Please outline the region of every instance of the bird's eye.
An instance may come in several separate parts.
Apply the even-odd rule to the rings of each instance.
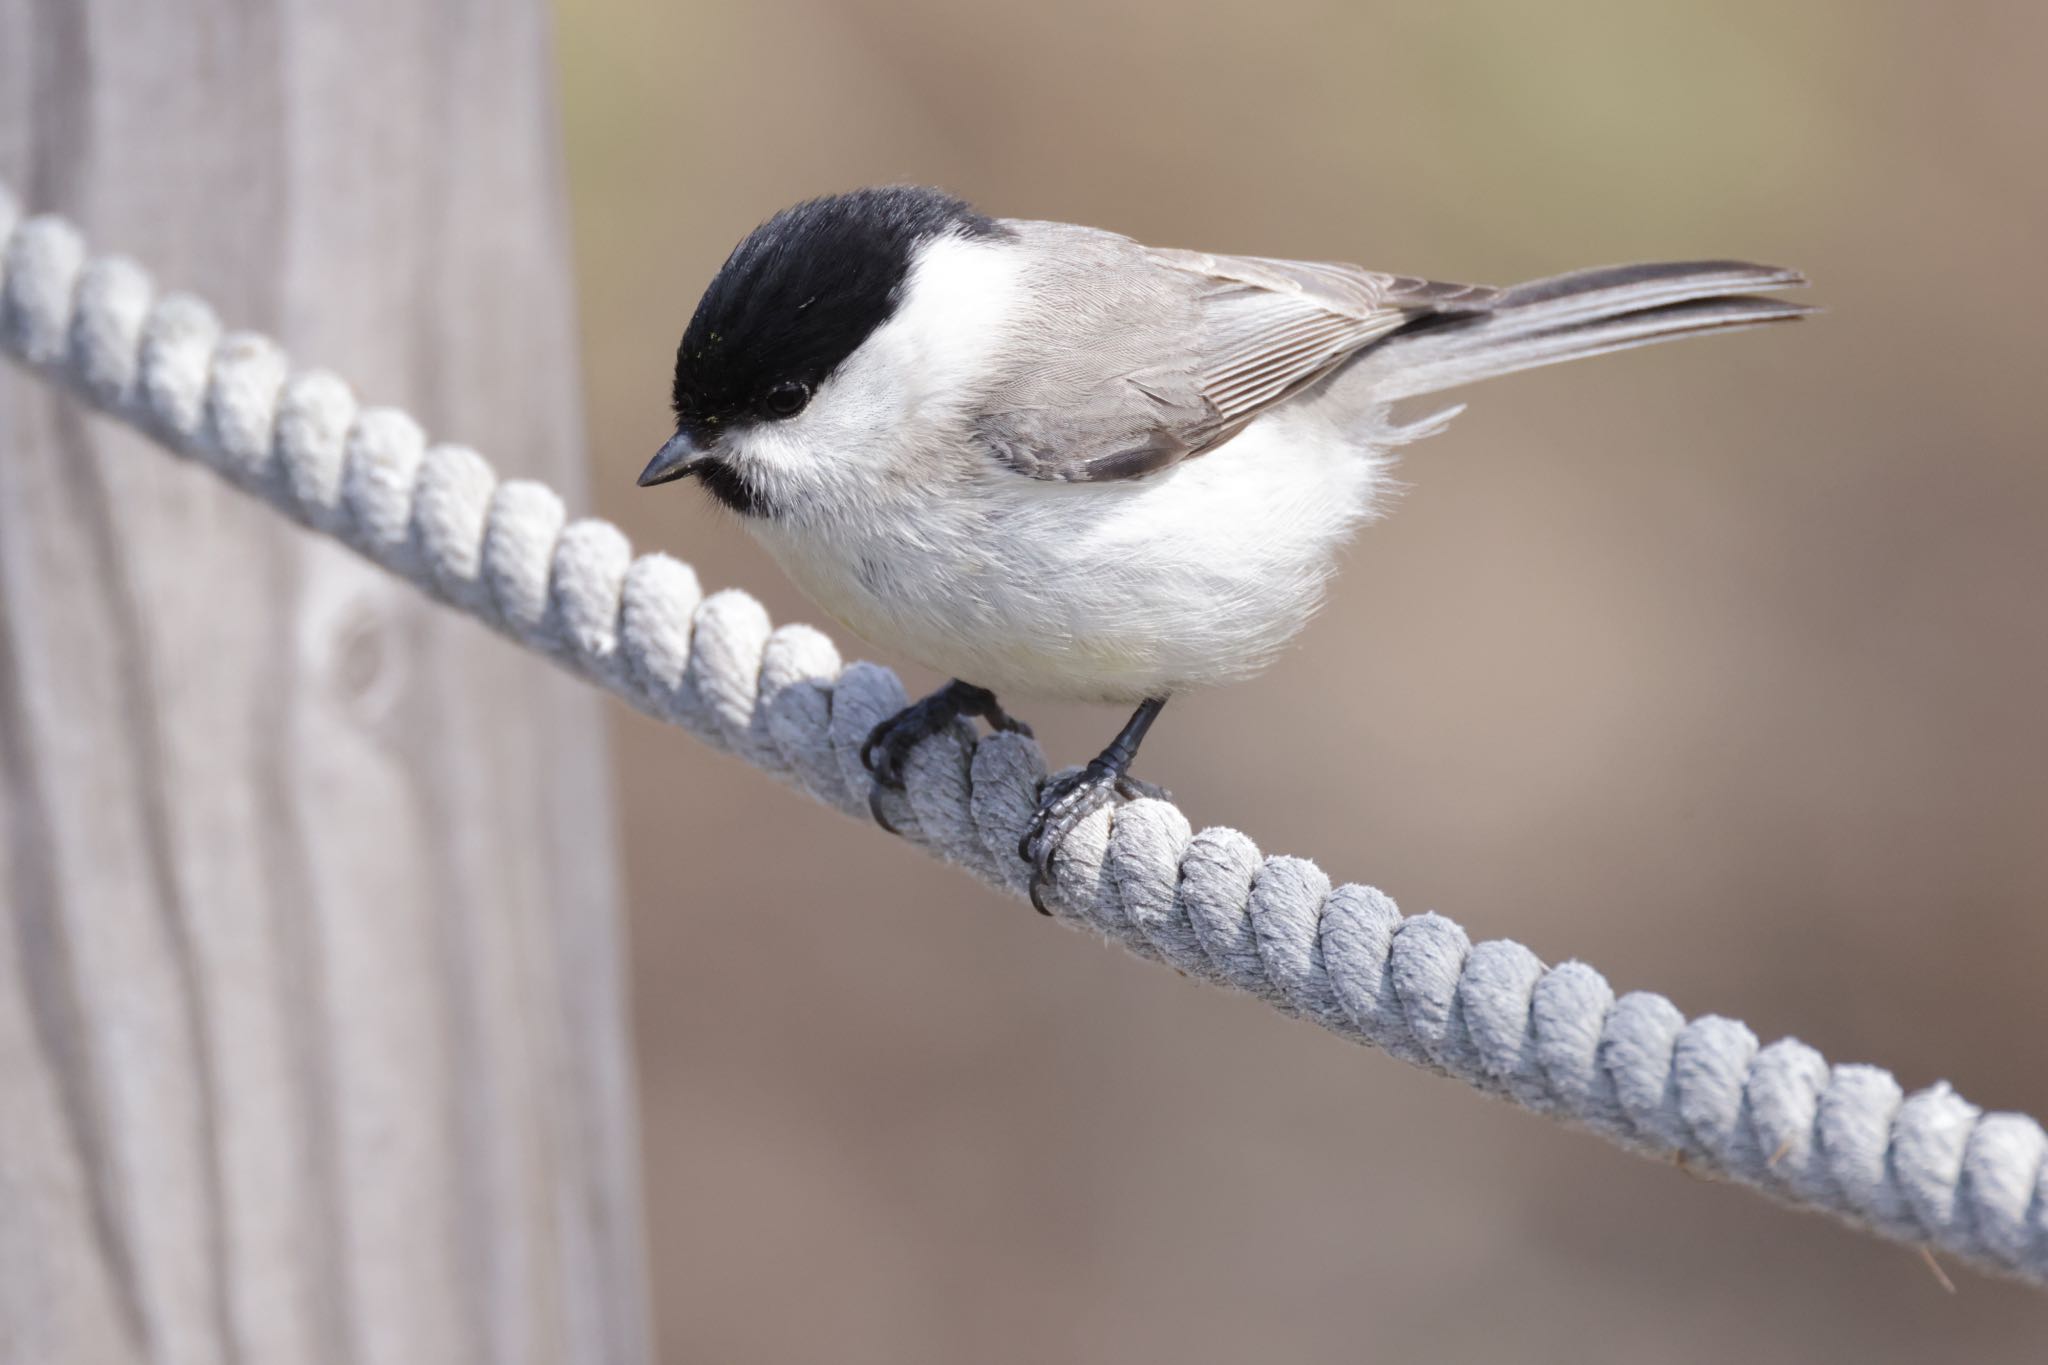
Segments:
[[[772,418],[783,419],[793,417],[803,410],[811,396],[810,388],[801,382],[789,381],[780,383],[769,389],[762,400],[765,410]]]

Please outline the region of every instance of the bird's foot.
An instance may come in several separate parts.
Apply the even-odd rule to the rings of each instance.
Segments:
[[[1051,881],[1053,860],[1069,835],[1087,818],[1114,800],[1169,799],[1165,789],[1133,777],[1107,755],[1097,758],[1078,771],[1047,782],[1041,790],[1038,807],[1021,840],[1018,855],[1030,865],[1029,897],[1041,915],[1051,914],[1041,895]]]
[[[870,793],[870,810],[877,823],[892,833],[899,832],[886,817],[880,799],[883,790],[903,791],[907,761],[918,745],[947,729],[960,717],[983,717],[995,729],[1031,737],[1030,726],[1006,714],[991,691],[956,680],[875,726],[861,747],[860,760],[877,785]]]

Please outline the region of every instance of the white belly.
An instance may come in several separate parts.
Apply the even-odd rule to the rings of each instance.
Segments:
[[[1381,492],[1387,466],[1380,424],[1339,423],[1305,404],[1271,411],[1223,446],[1155,476],[1127,482],[1072,485],[1040,482],[1000,470],[945,489],[901,495],[849,525],[800,530],[770,520],[749,524],[794,580],[827,612],[871,644],[1006,696],[1127,703],[1247,677],[1266,666],[1318,607],[1335,552]]]

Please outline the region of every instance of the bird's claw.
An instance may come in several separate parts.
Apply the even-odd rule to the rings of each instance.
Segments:
[[[882,796],[887,789],[878,780],[870,789],[868,798],[871,816],[875,823],[891,835],[901,836],[902,831],[887,815]]]
[[[876,725],[861,745],[860,762],[879,787],[901,791],[904,785],[903,771],[909,755],[916,745],[953,722],[954,712],[932,706],[933,698],[926,698]]]
[[[1028,892],[1032,905],[1043,915],[1051,915],[1042,894],[1051,883],[1054,857],[1069,835],[1090,816],[1113,801],[1146,798],[1167,799],[1168,793],[1162,788],[1129,775],[1098,759],[1076,772],[1048,781],[1041,790],[1038,807],[1019,843],[1019,855],[1031,868]]]
[[[1030,726],[1004,712],[990,691],[956,681],[907,707],[875,726],[861,746],[859,759],[876,784],[869,794],[870,811],[877,824],[892,833],[901,832],[884,813],[882,791],[903,791],[909,756],[927,739],[946,730],[963,716],[981,716],[996,730],[1032,736]]]

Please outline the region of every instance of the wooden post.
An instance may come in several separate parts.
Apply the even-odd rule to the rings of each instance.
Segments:
[[[0,1362],[644,1362],[649,1354],[612,818],[599,703],[590,692],[11,369],[0,365]],[[540,0],[0,0],[0,171],[32,210],[66,213],[102,248],[133,251],[158,277],[352,379],[364,400],[407,406],[438,436],[476,444],[505,472],[582,485],[575,337],[546,15]]]

